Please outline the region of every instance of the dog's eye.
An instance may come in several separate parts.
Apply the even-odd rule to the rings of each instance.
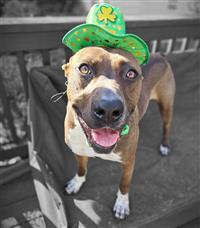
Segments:
[[[130,79],[134,79],[138,76],[138,72],[136,70],[132,69],[130,69],[126,74],[126,78],[132,80]]]
[[[81,74],[86,75],[88,75],[92,73],[90,66],[84,63],[85,64],[82,64],[79,66],[79,70]]]

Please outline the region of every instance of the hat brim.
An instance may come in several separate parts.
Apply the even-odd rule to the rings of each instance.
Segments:
[[[77,26],[64,35],[63,40],[62,38],[62,43],[68,47],[74,52],[76,52],[85,47],[92,46],[101,46],[113,48],[117,48],[122,49],[131,53],[137,60],[140,64],[144,64],[148,62],[149,56],[149,52],[147,44],[139,37],[135,35],[131,34],[116,35],[111,33],[110,33],[101,27],[93,24],[83,24]]]

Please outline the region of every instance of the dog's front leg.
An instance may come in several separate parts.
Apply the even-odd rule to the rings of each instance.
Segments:
[[[133,172],[135,163],[135,155],[134,158],[127,162],[122,164],[122,175],[117,196],[113,210],[116,218],[123,219],[127,216],[128,216],[130,212],[129,199],[129,190],[131,182]]]
[[[135,131],[131,133],[125,139],[125,143],[124,154],[123,153],[124,157],[122,164],[122,174],[116,201],[115,202],[113,210],[116,218],[123,219],[130,214],[129,195],[129,191],[131,183],[133,173],[135,165],[135,157],[137,146],[139,134],[139,128],[137,123],[133,122],[132,126],[134,130]],[[128,140],[130,144],[126,144]]]
[[[77,172],[75,176],[69,181],[67,183],[65,186],[65,189],[66,193],[70,194],[74,194],[78,192],[82,186],[85,181],[86,181],[87,169],[88,157],[84,156],[82,156],[76,155],[77,165]]]

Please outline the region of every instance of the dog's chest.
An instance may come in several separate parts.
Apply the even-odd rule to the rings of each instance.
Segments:
[[[78,155],[92,157],[97,157],[102,159],[114,161],[119,162],[121,162],[121,158],[120,154],[119,154],[112,152],[109,154],[100,154],[94,151],[92,147],[89,145],[86,137],[78,121],[75,121],[75,125],[76,125],[74,128],[69,130],[66,141],[72,152]]]

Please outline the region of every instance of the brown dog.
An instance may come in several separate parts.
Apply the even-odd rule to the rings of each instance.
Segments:
[[[86,178],[88,157],[102,157],[100,158],[121,162],[122,170],[122,175],[116,201],[113,209],[116,217],[122,219],[129,214],[129,199],[128,194],[134,168],[136,151],[139,134],[138,124],[145,113],[147,109],[150,99],[155,99],[159,105],[163,121],[163,139],[160,148],[161,155],[167,155],[169,151],[168,146],[169,134],[172,118],[175,89],[175,83],[172,71],[170,65],[164,58],[159,55],[152,55],[148,64],[141,68],[138,62],[131,54],[120,49],[113,49],[97,47],[86,47],[77,52],[63,68],[68,81],[67,93],[68,97],[67,112],[65,120],[65,141],[76,155],[78,164],[78,168],[76,176],[66,184],[65,190],[69,194],[78,192]],[[129,130],[128,134],[122,135],[120,134],[125,125]]]

